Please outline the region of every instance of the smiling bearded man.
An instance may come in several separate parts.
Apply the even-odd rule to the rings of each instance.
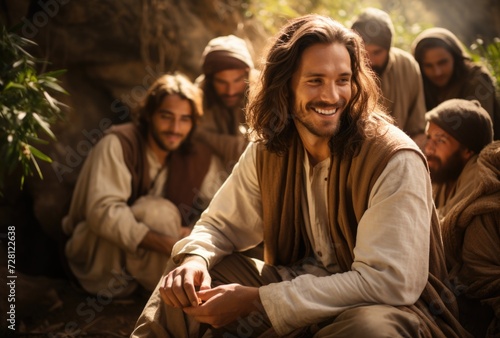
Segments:
[[[286,25],[272,41],[258,87],[250,99],[247,118],[256,143],[250,143],[232,172],[190,234],[174,246],[172,258],[165,273],[137,322],[132,337],[260,337],[294,336],[300,337],[468,337],[456,319],[455,297],[443,283],[446,276],[438,224],[432,200],[431,185],[424,156],[409,137],[391,123],[378,106],[378,89],[359,36],[332,19],[317,15],[296,18]],[[264,262],[240,253],[256,246],[264,242]]]

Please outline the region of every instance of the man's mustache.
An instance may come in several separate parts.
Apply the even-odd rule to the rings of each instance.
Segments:
[[[427,158],[428,161],[432,160],[433,161],[439,163],[441,163],[441,160],[437,157],[432,155],[428,155]]]

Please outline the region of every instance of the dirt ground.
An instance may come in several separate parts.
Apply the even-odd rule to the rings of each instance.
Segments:
[[[37,223],[30,202],[9,194],[9,198],[0,199],[0,338],[9,337],[59,337],[63,338],[84,337],[129,337],[137,319],[149,297],[149,292],[141,290],[124,299],[114,299],[103,294],[99,296],[93,296],[72,285],[64,267],[60,243],[46,234]],[[8,262],[9,252],[13,260]]]
[[[16,272],[15,285],[15,315],[16,333],[9,328],[9,317],[3,319],[0,331],[0,337],[62,337],[66,338],[77,337],[129,337],[132,331],[136,321],[149,297],[149,293],[143,290],[136,292],[127,298],[121,299],[113,299],[101,296],[92,296],[76,288],[66,279],[55,279],[37,276],[31,276]],[[5,301],[10,292],[8,288],[2,293],[1,309],[2,317],[9,311],[8,307],[11,303]],[[4,266],[2,268],[0,281],[3,288],[13,281]],[[7,323],[7,327],[3,326]]]

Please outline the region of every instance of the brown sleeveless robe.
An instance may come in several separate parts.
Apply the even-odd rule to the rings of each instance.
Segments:
[[[370,191],[390,159],[397,151],[404,150],[416,151],[427,166],[425,158],[416,145],[396,127],[390,126],[387,132],[362,143],[356,156],[342,158],[332,157],[328,183],[329,223],[337,261],[343,272],[350,270],[354,257],[353,250],[355,245],[358,223],[367,208]],[[283,157],[267,151],[261,145],[257,157],[257,171],[262,194],[262,203],[263,207],[265,259],[266,263],[274,265],[288,265],[312,254],[302,216],[301,203],[304,151],[300,139],[296,135],[288,152]],[[400,307],[406,311],[412,312],[419,316],[425,325],[423,333],[425,337],[467,337],[468,335],[458,323],[458,309],[455,297],[445,284],[447,276],[439,224],[435,211],[432,218],[430,238],[430,261],[428,282],[419,300],[412,306]]]

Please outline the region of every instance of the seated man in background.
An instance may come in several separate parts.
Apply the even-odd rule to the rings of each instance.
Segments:
[[[250,143],[232,172],[190,234],[175,245],[164,277],[156,288],[137,322],[133,337],[234,337],[283,336],[292,333],[302,337],[468,337],[457,321],[455,297],[444,283],[447,276],[439,227],[432,200],[431,185],[424,156],[414,142],[402,131],[388,122],[389,118],[378,105],[378,87],[366,62],[361,37],[330,18],[317,15],[309,15],[291,20],[272,40],[261,78],[249,102],[247,120],[256,142]],[[264,262],[240,254],[264,241]]]
[[[456,98],[471,100],[478,100],[483,108],[487,111],[493,124],[495,140],[500,139],[500,106],[496,96],[496,83],[487,68],[483,65],[473,62],[460,40],[450,31],[443,28],[436,27],[425,30],[418,35],[412,44],[413,54],[420,67],[423,79],[426,107],[427,112],[448,99]]]
[[[384,11],[374,8],[368,8],[357,17],[352,27],[363,39],[367,51],[371,66],[379,78],[382,94],[381,103],[394,118],[396,124],[405,132],[423,149],[425,142],[425,116],[426,112],[422,80],[419,66],[411,54],[396,47],[391,47],[394,31],[393,24],[389,15]]]
[[[198,88],[181,74],[161,76],[149,89],[134,122],[112,127],[91,151],[78,178],[68,215],[63,220],[63,231],[69,237],[65,247],[65,253],[72,273],[86,292],[94,294],[107,289],[113,296],[127,296],[140,284],[147,290],[152,290],[160,278],[175,242],[190,233],[192,226],[217,190],[225,177],[219,177],[223,171],[222,163],[205,146],[192,142],[192,136],[201,113],[201,96]]]
[[[486,146],[479,155],[472,180],[472,186],[468,195],[458,202],[446,215],[442,221],[442,230],[446,259],[452,285],[457,296],[460,312],[460,320],[463,326],[476,337],[500,337],[500,141],[496,141]]]
[[[197,132],[195,136],[211,148],[213,152],[220,157],[229,173],[236,162],[237,162],[247,143],[245,136],[246,129],[244,109],[247,101],[247,93],[250,79],[256,76],[252,58],[244,40],[233,35],[214,38],[208,43],[202,55],[202,67],[203,75],[198,78],[196,82],[203,91],[203,106],[204,114]]]
[[[460,312],[460,320],[464,327],[476,337],[484,337],[489,325],[490,329],[489,337],[497,337],[500,333],[500,174],[500,142],[492,143],[492,124],[489,115],[479,102],[460,99],[451,99],[442,103],[426,114],[428,123],[426,129],[428,140],[425,150],[432,178],[435,200],[442,223],[441,227],[447,265],[450,281],[458,300]]]
[[[456,204],[467,196],[474,187],[474,178],[477,174],[477,157],[481,150],[493,140],[493,131],[490,116],[478,101],[470,101],[462,99],[451,99],[442,103],[426,114],[427,126],[426,125],[427,142],[425,148],[425,154],[428,161],[433,189],[434,199],[440,218],[444,217]]]

